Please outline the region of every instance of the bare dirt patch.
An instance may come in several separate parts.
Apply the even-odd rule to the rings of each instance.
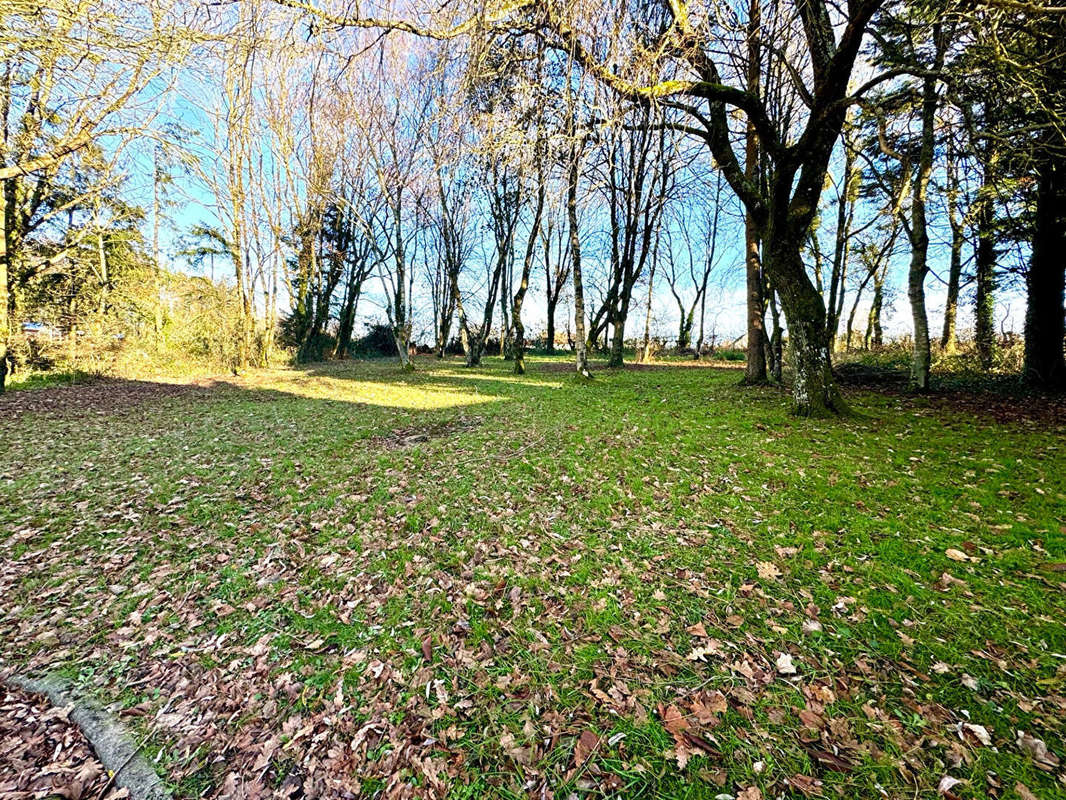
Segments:
[[[27,413],[44,414],[55,417],[79,418],[94,415],[106,416],[127,411],[145,404],[172,397],[205,397],[225,384],[211,379],[201,379],[184,383],[155,382],[101,377],[83,383],[12,392],[0,395],[0,419],[13,419]]]
[[[394,450],[412,447],[432,439],[453,435],[474,429],[481,425],[482,421],[480,417],[469,417],[463,416],[458,419],[447,422],[426,425],[408,426],[392,430],[386,435],[374,437],[372,441],[387,450]]]

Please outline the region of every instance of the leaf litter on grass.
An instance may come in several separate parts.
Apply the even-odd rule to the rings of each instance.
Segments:
[[[990,447],[983,430],[938,440],[936,421],[865,398],[884,420],[876,433],[845,423],[800,423],[787,417],[773,393],[740,395],[728,376],[709,370],[657,370],[604,376],[596,387],[521,385],[493,365],[451,381],[448,367],[402,378],[378,365],[352,364],[310,378],[285,372],[203,396],[166,395],[131,418],[74,420],[41,409],[12,423],[34,427],[39,452],[17,435],[4,458],[16,503],[0,511],[7,534],[1,574],[4,664],[24,670],[59,668],[121,706],[180,795],[425,797],[618,795],[623,796],[913,796],[916,789],[935,793],[948,773],[957,797],[1008,796],[1017,782],[1044,797],[1061,796],[1062,686],[1062,581],[1038,566],[1064,557],[1050,520],[1063,491],[1062,453],[1026,427],[998,430],[1003,443]],[[471,376],[494,401],[439,407],[442,392],[468,392]],[[975,467],[968,495],[935,471],[960,462]],[[713,405],[641,403],[649,391],[657,396],[712,395]],[[839,453],[833,471],[809,458],[812,445]],[[1012,495],[1022,480],[1042,483],[1044,495]],[[850,466],[855,483],[831,478]]]

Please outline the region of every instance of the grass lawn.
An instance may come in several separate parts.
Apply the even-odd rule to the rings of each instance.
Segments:
[[[1050,403],[972,402],[855,391],[848,396],[860,415],[844,422],[793,419],[783,390],[738,388],[738,371],[680,366],[607,372],[582,384],[562,361],[531,358],[529,375],[517,379],[496,358],[477,370],[419,359],[417,372],[403,376],[392,362],[356,362],[260,372],[227,382],[175,385],[111,382],[13,393],[0,402],[0,671],[63,673],[121,712],[177,795],[586,798],[933,797],[1066,797],[1066,625],[1066,408]]]

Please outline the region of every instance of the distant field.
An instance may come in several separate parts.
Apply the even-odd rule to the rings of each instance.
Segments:
[[[736,370],[680,365],[607,372],[584,384],[561,361],[532,358],[522,379],[496,358],[475,371],[425,358],[406,376],[391,361],[324,364],[185,385],[109,381],[12,393],[0,399],[0,671],[59,671],[108,702],[115,702],[177,795],[583,798],[936,797],[940,786],[955,797],[1066,797],[1061,764],[1066,752],[1066,406],[1046,401],[850,392],[857,417],[843,421],[794,419],[783,389],[739,389]]]

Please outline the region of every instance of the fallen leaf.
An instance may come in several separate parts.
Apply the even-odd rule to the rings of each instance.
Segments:
[[[690,635],[707,638],[708,635],[702,622],[688,626],[686,630]]]
[[[938,794],[947,796],[952,794],[952,789],[957,786],[963,783],[963,781],[948,775],[946,775],[941,778],[937,788]]]
[[[822,782],[814,777],[800,774],[787,777],[786,781],[789,785],[801,792],[807,797],[822,796]]]
[[[1059,763],[1059,758],[1052,752],[1048,750],[1045,742],[1019,730],[1017,733],[1017,738],[1016,742],[1020,750],[1031,758],[1040,765],[1044,765],[1050,767],[1056,767]]]
[[[509,733],[504,733],[500,738],[500,744],[505,753],[517,762],[521,764],[528,765],[531,761],[530,748],[518,746],[515,737]]]
[[[760,578],[770,580],[780,577],[781,573],[778,567],[771,562],[756,562],[757,572]]]
[[[580,736],[575,744],[574,757],[575,765],[580,766],[584,764],[598,748],[600,743],[600,739],[598,735],[591,730],[585,730]]]
[[[957,549],[950,548],[945,551],[945,554],[949,559],[960,562],[964,562],[969,561],[971,557],[965,553]]]
[[[776,667],[778,672],[783,675],[789,675],[796,674],[797,669],[793,663],[791,654],[781,653],[776,660]]]
[[[990,735],[984,726],[965,722],[960,724],[958,731],[960,738],[965,741],[969,738],[974,739],[983,746],[991,746],[992,743]]]

